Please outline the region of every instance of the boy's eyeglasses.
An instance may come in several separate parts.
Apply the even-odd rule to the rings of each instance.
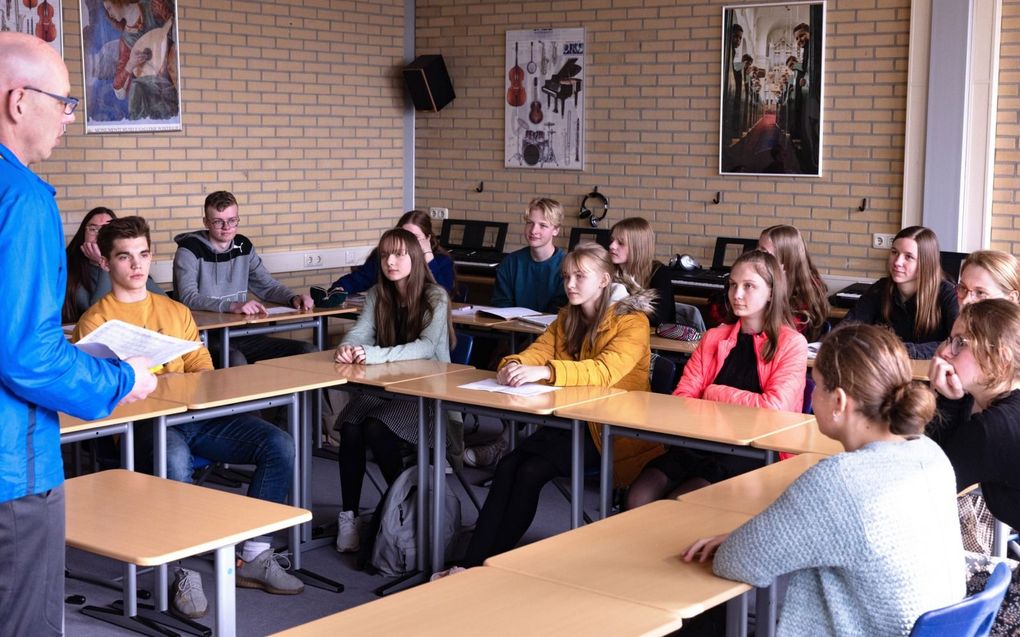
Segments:
[[[238,227],[240,221],[240,217],[232,217],[234,218],[222,219],[216,219],[208,220],[208,223],[212,226],[220,230],[227,228],[234,228]]]

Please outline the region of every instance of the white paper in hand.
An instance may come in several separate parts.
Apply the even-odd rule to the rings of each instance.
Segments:
[[[141,356],[150,360],[153,365],[162,365],[201,347],[201,342],[185,340],[165,335],[117,320],[110,320],[80,340],[76,346],[95,357],[125,359],[136,356]]]

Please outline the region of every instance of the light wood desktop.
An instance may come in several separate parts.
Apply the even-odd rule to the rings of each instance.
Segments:
[[[216,551],[216,634],[229,637],[235,634],[234,597],[234,545],[246,539],[271,533],[311,519],[311,513],[306,510],[123,470],[111,470],[70,479],[65,482],[66,506],[66,538],[69,546],[138,566],[158,565],[209,551]],[[125,599],[125,610],[134,610],[135,600]]]
[[[692,354],[697,348],[701,341],[683,341],[661,337],[653,334],[650,339],[650,348],[654,351],[662,351],[686,354]]]
[[[320,374],[293,370],[282,375],[277,367],[258,365],[243,366],[197,373],[168,375],[159,379],[158,385],[152,396],[158,399],[185,404],[192,410],[216,407],[251,400],[274,397],[343,384],[346,380],[333,374]]]
[[[657,501],[645,506],[528,545],[487,559],[486,565],[665,610],[686,620],[751,589],[749,585],[717,577],[712,573],[711,562],[683,562],[681,552],[697,539],[731,531],[747,520],[749,515],[681,501]]]
[[[480,567],[362,605],[334,615],[279,633],[275,637],[333,637],[337,635],[414,635],[444,637],[452,635],[484,635],[496,637],[581,635],[615,637],[619,635],[665,635],[679,628],[682,620],[671,613],[645,605],[610,597],[501,569]]]
[[[359,311],[358,307],[341,306],[336,308],[314,308],[308,311],[299,311],[277,314],[257,314],[249,315],[237,313],[225,313],[196,310],[192,310],[192,314],[199,330],[209,330],[277,322],[285,323],[309,319],[355,313]],[[266,307],[275,307],[270,304]]]
[[[808,423],[803,426],[788,429],[766,436],[757,439],[751,442],[752,447],[774,451],[798,454],[807,453],[813,453],[828,456],[843,452],[844,448],[840,442],[826,436],[820,432],[817,421]]]
[[[758,438],[793,427],[797,427],[813,420],[811,415],[735,405],[713,401],[685,398],[663,394],[634,391],[611,397],[600,403],[575,405],[557,410],[557,416],[599,422],[625,428],[733,445],[746,446]]]
[[[757,515],[771,504],[798,478],[807,470],[825,457],[817,454],[802,454],[710,485],[681,495],[678,500],[745,514],[751,516]]]
[[[335,363],[335,350],[330,349],[325,351],[259,361],[258,365],[263,365],[319,374],[332,374],[344,378],[346,382],[378,387],[383,387],[396,383],[459,371],[472,369],[472,366],[428,360],[411,360],[369,365]]]
[[[185,412],[187,408],[185,404],[150,397],[143,400],[127,404],[119,404],[109,416],[93,420],[82,420],[64,413],[59,413],[60,430],[61,436],[134,421]]]

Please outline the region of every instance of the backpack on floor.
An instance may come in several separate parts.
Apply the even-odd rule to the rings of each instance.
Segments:
[[[404,471],[388,489],[376,514],[378,526],[371,554],[371,563],[382,575],[397,576],[413,571],[417,564],[416,526],[417,522],[417,466],[412,466]],[[450,554],[454,547],[454,540],[461,526],[461,512],[460,501],[451,489],[445,489],[445,508],[442,538],[446,560],[450,559]],[[431,484],[432,476],[430,469],[429,478]]]

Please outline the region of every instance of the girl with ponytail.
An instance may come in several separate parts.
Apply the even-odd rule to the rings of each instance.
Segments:
[[[823,342],[812,371],[816,385],[812,400],[821,433],[842,443],[847,452],[823,459],[804,473],[771,506],[732,533],[699,540],[686,550],[683,559],[705,561],[714,555],[715,574],[761,587],[771,584],[779,575],[790,574],[788,594],[779,620],[778,635],[907,635],[920,614],[960,601],[964,593],[964,561],[956,509],[956,482],[950,462],[936,444],[921,433],[934,411],[934,398],[929,389],[911,380],[911,368],[905,347],[891,331],[873,326],[854,324],[835,329]]]

